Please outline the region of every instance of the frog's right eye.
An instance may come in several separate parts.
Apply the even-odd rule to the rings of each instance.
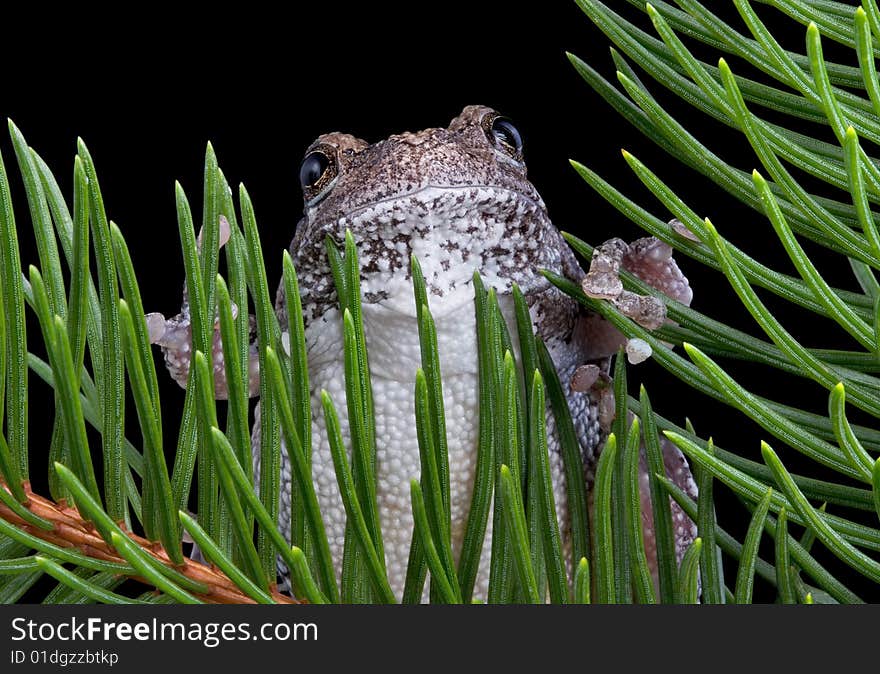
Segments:
[[[306,201],[310,202],[316,200],[330,185],[336,177],[338,172],[334,148],[317,147],[307,154],[300,165],[300,182]]]

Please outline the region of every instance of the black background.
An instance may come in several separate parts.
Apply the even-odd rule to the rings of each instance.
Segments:
[[[630,172],[619,151],[626,147],[668,182],[698,213],[710,216],[721,233],[779,270],[792,273],[765,218],[743,207],[707,180],[676,163],[614,113],[580,78],[564,56],[569,50],[615,81],[608,40],[570,0],[521,3],[448,0],[442,3],[315,3],[289,4],[282,12],[248,4],[228,12],[205,7],[205,17],[182,16],[181,8],[121,11],[97,17],[73,15],[54,27],[37,20],[5,26],[0,113],[12,118],[69,192],[77,135],[85,140],[96,163],[109,217],[121,227],[131,250],[147,311],[176,312],[183,275],[176,224],[173,183],[181,180],[198,220],[205,143],[211,140],[230,184],[245,183],[254,201],[272,287],[280,275],[280,253],[288,245],[303,206],[296,176],[303,151],[318,134],[339,129],[374,141],[396,132],[446,125],[467,103],[491,105],[513,119],[523,134],[530,178],[543,195],[554,223],[594,244],[616,235],[631,240],[643,234],[593,192],[567,164],[570,157],[587,164],[663,220],[671,217]],[[719,446],[760,460],[759,439],[770,437],[738,414],[699,395],[651,362],[630,370],[631,392],[644,381],[660,413],[681,424],[689,416],[702,436],[713,436]],[[759,334],[722,277],[685,258],[680,260],[696,291],[693,307],[709,315]],[[759,165],[741,136],[702,116],[646,79],[650,86],[703,142],[745,171]],[[758,393],[823,413],[827,394],[820,387],[761,368],[733,364],[735,375]],[[852,347],[838,329],[767,297],[791,331],[809,347]],[[31,408],[32,452],[47,438],[52,401],[35,385]],[[749,514],[726,490],[719,489],[719,519],[741,539]],[[173,428],[184,393],[160,373],[166,426]],[[785,45],[802,50],[803,29],[761,7],[762,16],[784,29]],[[856,289],[837,259],[819,254],[823,273],[838,286]],[[607,3],[651,31],[649,18],[622,0]],[[26,232],[26,206],[15,171],[11,170],[21,232]],[[816,468],[776,442],[785,462],[815,476]],[[37,260],[31,241],[21,236],[24,264]],[[729,3],[712,3],[744,31]],[[7,139],[0,143],[8,169],[15,160]],[[721,54],[700,47],[698,53],[712,63]],[[138,437],[131,404],[131,434]]]

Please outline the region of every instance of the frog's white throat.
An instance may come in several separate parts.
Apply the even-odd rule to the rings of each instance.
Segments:
[[[486,284],[502,292],[508,292],[513,281],[525,289],[544,282],[536,270],[541,266],[547,249],[543,237],[553,228],[542,203],[518,191],[492,186],[427,186],[401,195],[360,206],[337,220],[338,234],[350,228],[357,244],[362,272],[362,291],[365,303],[381,305],[384,310],[414,317],[416,313],[412,287],[410,261],[412,254],[418,258],[427,285],[432,312],[437,319],[458,313],[464,304],[473,304],[472,274],[477,270]]]

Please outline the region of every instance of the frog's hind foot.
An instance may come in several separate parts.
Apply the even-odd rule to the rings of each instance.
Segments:
[[[648,563],[655,585],[655,590],[659,593],[659,587],[656,532],[650,490],[649,474],[644,445],[641,450],[639,466],[639,487],[642,512],[643,536]],[[666,477],[695,501],[698,497],[698,489],[687,461],[681,451],[666,438],[661,438],[662,456],[665,468]],[[698,534],[696,525],[678,504],[670,498],[675,558],[677,565],[681,563],[685,553]]]

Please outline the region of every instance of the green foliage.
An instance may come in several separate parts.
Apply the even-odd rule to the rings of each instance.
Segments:
[[[789,524],[801,525],[857,574],[875,583],[877,475],[878,361],[878,218],[873,209],[880,201],[877,162],[869,153],[878,141],[879,88],[874,60],[880,29],[876,0],[864,0],[861,7],[803,0],[764,2],[804,26],[804,54],[783,49],[764,22],[774,10],[756,11],[756,2],[733,0],[746,32],[720,19],[709,5],[692,0],[643,4],[635,0],[630,15],[596,0],[577,0],[577,4],[611,41],[619,87],[571,53],[569,59],[588,84],[624,118],[673,157],[764,217],[767,226],[753,237],[756,242],[774,233],[798,275],[780,273],[759,260],[760,248],[747,252],[723,236],[728,223],[698,216],[655,171],[624,150],[624,158],[639,180],[690,233],[654,215],[579,162],[572,165],[594,190],[635,223],[684,255],[722,272],[763,336],[748,334],[661,296],[674,323],[649,334],[607,305],[587,298],[573,285],[553,276],[550,280],[611,321],[628,336],[647,339],[659,364],[698,390],[738,410],[788,451],[797,451],[816,463],[815,477],[791,474],[765,442],[761,466],[655,417],[658,424],[694,465],[701,489],[700,504],[695,504],[665,479],[657,480],[699,524],[702,541],[703,600],[717,602],[724,587],[717,562],[717,549],[739,560],[735,600],[751,602],[754,573],[776,587],[781,603],[803,602],[818,593],[800,582],[802,572],[838,602],[859,600],[841,579],[825,568],[789,532]],[[774,369],[822,387],[830,395],[828,416],[759,395],[737,382],[735,361],[754,362],[772,377]],[[770,294],[825,319],[827,326],[809,338],[839,330],[849,335],[855,347],[846,351],[809,347],[769,309],[760,296]],[[734,490],[754,512],[743,547],[718,528],[710,509],[713,479]],[[712,149],[712,138],[699,132],[700,115],[707,115],[740,133],[754,153],[755,171],[728,163]],[[861,293],[834,288],[825,280],[810,252],[817,244],[836,255],[853,273]],[[855,67],[825,60],[822,43],[828,39],[855,50]],[[776,538],[775,573],[757,555],[761,530]],[[685,125],[669,112],[669,99],[679,96],[697,111]],[[658,294],[627,275],[624,286],[641,293]],[[581,254],[589,255],[592,248],[573,237],[566,237]],[[644,10],[654,31],[646,30],[633,16]],[[716,65],[701,60],[712,49],[721,56]],[[686,357],[674,352],[668,344],[684,346]],[[868,421],[858,426],[848,420],[856,414]],[[815,179],[827,185],[815,194]]]
[[[411,261],[422,365],[412,373],[421,471],[411,482],[414,528],[404,594],[396,598],[388,582],[376,495],[376,425],[362,313],[357,249],[350,233],[341,250],[328,239],[327,252],[343,319],[345,396],[351,446],[345,447],[336,402],[322,391],[320,411],[312,409],[298,280],[289,255],[281,260],[288,323],[278,323],[262,255],[254,207],[243,185],[233,197],[210,144],[206,151],[200,246],[188,197],[176,184],[177,214],[193,328],[193,356],[173,467],[166,462],[157,371],[146,335],[140,287],[121,229],[107,219],[93,159],[80,141],[69,205],[51,172],[12,124],[10,130],[40,259],[23,277],[6,167],[0,159],[0,365],[0,479],[0,602],[16,602],[45,577],[53,580],[46,602],[212,602],[212,576],[192,576],[180,542],[184,529],[223,575],[224,588],[242,601],[273,602],[277,558],[290,570],[294,595],[312,602],[420,602],[428,579],[431,602],[470,604],[488,523],[492,516],[489,602],[573,603],[750,602],[760,581],[784,603],[861,602],[839,571],[844,565],[869,582],[880,583],[880,459],[880,379],[880,282],[880,239],[874,207],[880,203],[880,169],[868,151],[880,141],[880,92],[875,65],[880,14],[874,0],[855,10],[836,2],[796,0],[766,2],[806,27],[805,55],[783,50],[747,0],[733,0],[750,36],[737,31],[696,0],[631,5],[646,12],[653,34],[596,0],[576,2],[613,43],[618,87],[572,54],[571,63],[593,89],[663,150],[763,216],[790,259],[797,277],[772,269],[722,236],[727,223],[701,218],[654,171],[627,152],[624,160],[655,197],[693,236],[655,216],[579,162],[572,165],[592,188],[638,226],[725,277],[763,335],[748,334],[660,295],[673,322],[650,334],[606,303],[587,298],[572,281],[546,273],[551,282],[631,336],[648,341],[659,364],[704,394],[729,405],[763,429],[778,447],[799,452],[817,465],[816,475],[793,475],[766,442],[759,464],[655,413],[646,390],[630,398],[624,359],[615,365],[616,421],[596,467],[591,528],[581,454],[562,387],[546,347],[534,335],[523,295],[513,290],[519,350],[515,350],[495,293],[474,276],[480,416],[475,482],[458,563],[452,551],[448,445],[436,327],[418,260]],[[114,561],[83,554],[52,535],[52,503],[39,513],[32,511],[28,433],[29,369],[52,388],[57,403],[50,449],[49,491],[54,501],[70,498]],[[343,560],[332,559],[311,475],[312,415],[323,413],[347,521]],[[699,111],[743,134],[762,172],[729,165],[670,114],[640,76],[646,75]],[[829,392],[827,416],[750,392],[730,373],[736,360],[783,372]],[[769,311],[760,295],[768,293],[821,318],[853,339],[849,351],[807,347]],[[248,305],[254,307],[259,347],[261,418],[260,487],[254,488],[247,401]],[[550,479],[546,408],[553,412],[564,463],[571,538],[564,546]],[[696,503],[664,475],[660,433],[689,458],[701,490]],[[804,238],[847,261],[862,292],[829,286],[803,244]],[[715,498],[720,488],[732,490],[753,513],[743,542],[720,527]],[[656,586],[642,535],[638,466],[643,445],[658,549]],[[278,530],[281,437],[292,461],[292,542]],[[220,328],[229,401],[221,430],[210,359],[215,316]],[[699,536],[677,561],[670,500],[697,522]],[[824,60],[823,38],[854,49],[858,68]],[[218,275],[220,218],[230,222],[226,277]],[[685,42],[718,49],[735,65],[704,63]],[[134,400],[141,437],[124,438],[126,393]],[[118,594],[122,578],[146,580],[152,592]],[[26,339],[26,304],[35,314],[43,341]],[[802,184],[801,173],[828,184],[821,197]],[[811,550],[816,540],[841,561],[833,567]],[[625,287],[643,294],[658,293],[624,272]],[[832,134],[805,136],[804,120],[829,128]],[[771,562],[759,556],[764,533],[774,542]],[[588,259],[593,248],[569,235],[571,247]],[[198,520],[184,510],[192,491],[198,504]],[[87,424],[101,435],[100,450],[90,445]],[[725,583],[725,568],[736,568],[733,590]]]

